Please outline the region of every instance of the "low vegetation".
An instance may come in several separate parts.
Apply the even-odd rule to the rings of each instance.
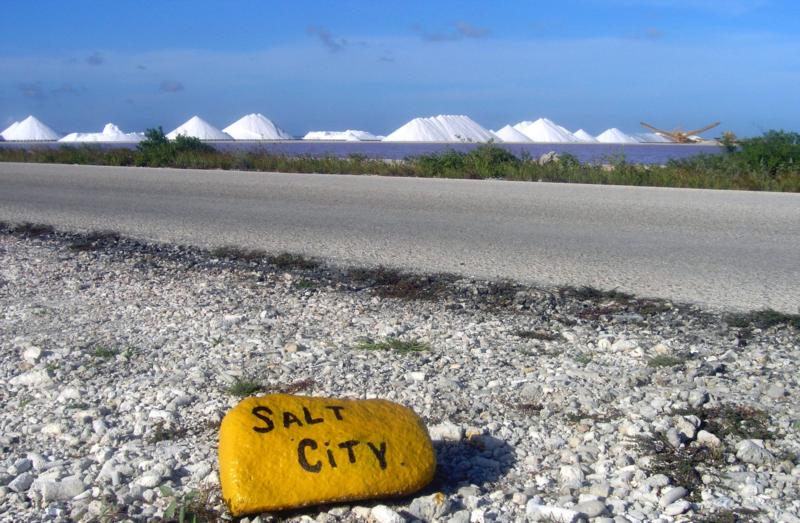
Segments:
[[[792,314],[784,313],[770,309],[769,309],[729,315],[726,319],[727,323],[732,327],[741,328],[746,328],[753,327],[761,329],[765,329],[770,327],[783,325],[792,326],[800,330],[800,314]]]
[[[654,436],[640,436],[634,439],[635,445],[640,454],[650,456],[646,471],[649,475],[662,474],[670,478],[673,485],[685,487],[690,494],[690,501],[700,501],[700,488],[703,484],[702,479],[703,471],[717,468],[723,464],[723,456],[721,451],[704,446],[688,446],[676,448],[671,445],[663,434],[659,433]]]
[[[354,174],[448,178],[493,179],[621,185],[800,192],[800,133],[771,130],[758,137],[722,144],[722,154],[694,156],[688,159],[671,161],[664,165],[645,165],[630,163],[622,156],[611,157],[600,163],[582,163],[569,154],[560,154],[554,161],[542,162],[528,155],[517,156],[495,144],[483,144],[466,153],[452,150],[441,153],[411,157],[399,162],[368,158],[362,155],[352,155],[348,157],[292,157],[265,152],[219,151],[195,138],[179,137],[173,141],[167,140],[161,128],[147,130],[145,139],[135,149],[105,148],[90,145],[35,149],[0,148],[0,161],[215,169],[228,169],[275,172]]]
[[[657,368],[662,367],[673,367],[684,363],[684,358],[681,358],[669,355],[658,355],[651,358],[647,361],[647,366]]]
[[[357,348],[361,350],[380,351],[392,351],[400,353],[415,353],[429,350],[430,346],[426,343],[415,340],[401,340],[394,338],[388,338],[381,342],[376,342],[368,341],[360,343]]]
[[[264,390],[266,386],[256,381],[245,378],[240,378],[235,381],[228,387],[227,392],[234,396],[240,397],[244,397],[253,395]]]

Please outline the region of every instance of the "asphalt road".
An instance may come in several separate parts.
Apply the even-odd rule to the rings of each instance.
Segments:
[[[0,220],[49,223],[65,230],[112,229],[137,238],[209,246],[234,245],[276,252],[286,251],[321,257],[337,263],[363,265],[380,264],[423,271],[452,272],[483,278],[506,278],[546,285],[588,285],[728,309],[758,309],[768,307],[787,312],[800,312],[800,195],[744,192],[598,186],[539,183],[153,169],[0,163]]]

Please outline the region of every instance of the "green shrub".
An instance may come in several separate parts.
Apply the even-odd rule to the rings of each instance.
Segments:
[[[140,142],[137,146],[137,150],[139,154],[136,160],[136,165],[151,166],[160,166],[169,165],[174,160],[175,150],[173,146],[166,137],[161,127],[147,129],[145,133],[145,139]]]
[[[766,171],[770,176],[774,176],[781,172],[791,170],[797,171],[800,167],[800,133],[777,130],[771,130],[758,137],[747,139],[741,141],[739,150],[731,154],[735,157],[740,158],[743,163],[752,169]]]
[[[214,151],[214,147],[202,142],[199,138],[182,135],[178,135],[172,143],[174,149],[176,153],[195,152],[209,153]]]

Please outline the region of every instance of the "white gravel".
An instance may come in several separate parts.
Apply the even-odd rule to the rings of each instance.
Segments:
[[[404,521],[499,522],[526,521],[684,521],[727,516],[758,521],[800,521],[800,410],[798,406],[798,329],[785,323],[767,328],[734,327],[720,314],[667,303],[447,278],[428,278],[423,289],[436,290],[434,299],[410,300],[386,297],[412,280],[389,286],[332,268],[281,269],[262,260],[228,259],[195,249],[102,239],[91,243],[63,233],[32,237],[0,231],[0,521],[147,521],[163,517],[173,499],[214,519],[230,519],[219,499],[215,440],[221,416],[239,400],[228,389],[241,380],[253,380],[267,391],[294,390],[301,394],[390,399],[412,407],[426,422],[435,438],[439,465],[433,485],[412,497],[307,509],[279,516],[290,521]],[[366,341],[381,342],[390,337],[429,345],[423,352],[371,351],[358,348]],[[265,514],[242,521],[272,521],[276,516]]]

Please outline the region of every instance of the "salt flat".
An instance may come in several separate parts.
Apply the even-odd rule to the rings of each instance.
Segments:
[[[349,264],[384,264],[423,271],[452,272],[483,278],[508,278],[545,285],[588,285],[724,308],[753,309],[768,308],[797,313],[800,293],[800,194],[781,194],[508,182],[393,178],[20,164],[0,164],[0,220],[46,222],[70,230],[111,229],[142,239],[209,246],[230,245],[307,254]]]

